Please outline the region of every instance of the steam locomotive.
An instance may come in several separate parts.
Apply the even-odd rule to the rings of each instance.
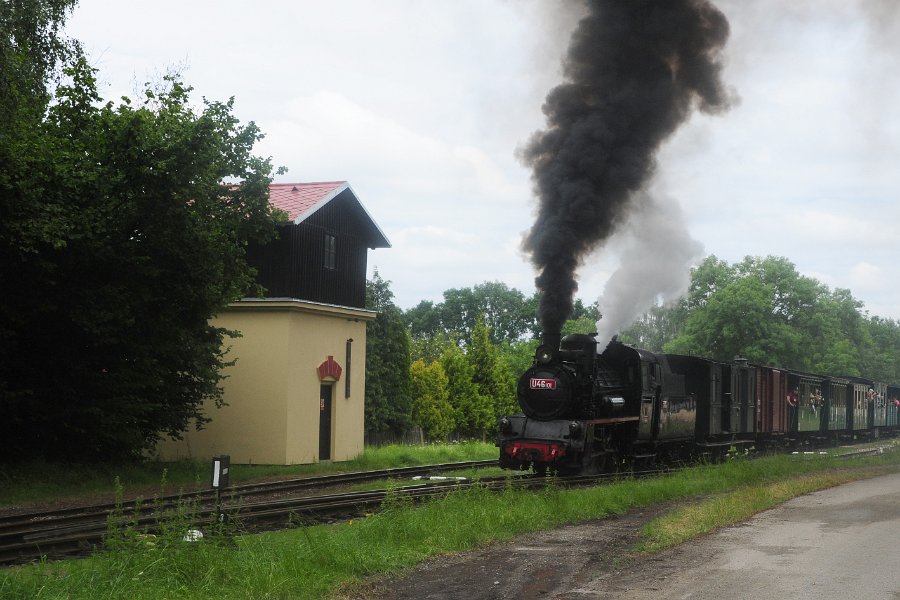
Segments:
[[[698,357],[652,353],[625,345],[614,337],[600,354],[597,341],[592,335],[576,334],[566,336],[546,335],[536,351],[533,364],[518,380],[517,398],[523,413],[500,418],[497,441],[501,468],[568,474],[612,471],[627,464],[671,460],[701,454],[717,455],[744,446],[791,445],[818,442],[836,442],[843,438],[879,435],[900,430],[900,387],[862,378],[818,375],[754,364],[740,358],[727,363]]]

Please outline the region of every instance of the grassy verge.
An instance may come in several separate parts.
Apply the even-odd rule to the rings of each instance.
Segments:
[[[342,525],[306,527],[288,531],[238,537],[231,543],[208,542],[186,543],[176,536],[79,561],[8,569],[0,573],[0,597],[5,599],[60,598],[326,598],[371,576],[398,573],[435,554],[462,551],[524,533],[623,512],[656,503],[695,498],[703,499],[697,506],[677,512],[670,521],[661,521],[647,531],[647,551],[735,521],[793,496],[835,484],[900,470],[900,454],[892,451],[881,456],[848,461],[825,456],[804,457],[778,456],[752,461],[740,460],[721,465],[694,467],[668,476],[644,480],[627,480],[590,489],[567,490],[560,487],[538,492],[510,490],[497,494],[478,489],[452,494],[417,508],[395,500],[387,510],[369,518]]]
[[[150,461],[137,464],[101,464],[85,466],[36,462],[12,465],[0,465],[0,506],[31,503],[94,495],[112,495],[118,478],[126,495],[148,495],[159,492],[159,483],[164,478],[168,483],[169,491],[186,490],[207,486],[211,468],[207,461],[181,461],[168,463]],[[382,469],[393,467],[475,460],[496,459],[497,449],[492,443],[466,442],[467,443],[420,446],[393,445],[376,448],[366,448],[362,455],[352,461],[289,466],[231,465],[231,483],[236,484],[257,479],[298,477],[321,474]]]
[[[648,524],[642,532],[642,540],[634,550],[643,553],[654,553],[723,527],[745,521],[756,514],[799,496],[845,483],[881,473],[881,470],[846,470],[838,472],[814,473],[777,482],[747,485],[728,493],[677,510]]]

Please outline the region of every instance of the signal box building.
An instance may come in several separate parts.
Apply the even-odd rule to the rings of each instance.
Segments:
[[[269,202],[289,215],[290,224],[280,226],[278,239],[266,245],[248,248],[248,260],[258,271],[258,282],[267,290],[264,298],[243,298],[215,318],[214,325],[241,332],[241,337],[226,340],[230,350],[225,359],[236,359],[234,366],[225,368],[224,407],[207,406],[204,411],[213,420],[198,432],[192,425],[180,441],[164,441],[158,449],[161,459],[206,458],[227,453],[235,464],[296,464],[355,458],[363,449],[366,322],[375,318],[375,313],[365,309],[367,250],[391,246],[347,182],[271,184]]]

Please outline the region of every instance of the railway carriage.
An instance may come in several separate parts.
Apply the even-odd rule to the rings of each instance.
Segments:
[[[734,363],[723,363],[723,400],[722,427],[723,433],[731,433],[742,439],[749,439],[753,437],[756,431],[757,413],[756,390],[756,367],[751,365],[744,359],[735,359]]]
[[[795,406],[788,406],[789,420],[789,431],[804,437],[813,437],[824,430],[825,417],[823,388],[826,380],[824,377],[793,371],[788,371],[787,384],[788,389],[793,391],[795,400]]]
[[[896,425],[896,411],[893,406],[889,406],[887,391],[888,386],[880,382],[873,382],[873,390],[875,393],[875,397],[871,407],[872,413],[870,417],[871,426],[880,430]]]
[[[696,364],[681,362],[680,357],[663,355],[658,357],[663,375],[663,381],[657,394],[656,405],[653,410],[655,426],[651,439],[658,442],[669,440],[688,440],[693,438],[698,427],[707,428],[709,419],[710,375],[706,361]],[[702,421],[698,413],[702,410]]]
[[[888,407],[889,421],[891,423],[890,428],[894,430],[900,429],[900,386],[894,385],[886,385],[886,395]]]
[[[769,438],[783,436],[789,431],[787,401],[788,388],[787,383],[787,373],[781,369],[765,366],[758,366],[756,370],[756,397],[759,408],[759,419],[757,429],[758,433]]]
[[[854,377],[849,379],[848,392],[848,429],[855,433],[860,433],[868,430],[871,426],[869,419],[870,410],[869,406],[868,391],[871,387],[873,382],[869,380]]]
[[[849,380],[837,377],[828,377],[823,388],[823,393],[825,404],[825,410],[827,414],[827,430],[836,437],[840,432],[848,430],[850,404],[848,399],[849,397]]]
[[[721,365],[712,361],[700,358],[676,355],[663,355],[662,359],[667,365],[671,380],[670,384],[666,386],[668,401],[664,400],[660,412],[660,438],[664,439],[678,436],[682,439],[692,439],[698,435],[705,438],[721,434],[722,405],[721,400]]]

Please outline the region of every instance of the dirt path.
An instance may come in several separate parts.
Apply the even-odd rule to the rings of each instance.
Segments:
[[[813,492],[761,513],[739,525],[729,527],[650,556],[630,554],[644,524],[678,506],[669,505],[526,536],[469,553],[433,559],[406,576],[374,582],[351,598],[383,600],[531,600],[540,599],[563,600],[714,600],[729,597],[763,600],[794,598],[800,600],[843,600],[847,598],[900,599],[900,559],[896,559],[896,541],[900,536],[900,474],[894,473]]]
[[[652,519],[673,509],[672,505],[654,507],[622,516],[593,521],[520,537],[512,541],[457,555],[438,557],[419,566],[406,576],[373,582],[349,598],[360,600],[519,600],[578,598],[582,596],[568,593],[572,589],[617,573],[623,569],[638,569],[639,563],[652,559],[628,556],[643,525]]]

